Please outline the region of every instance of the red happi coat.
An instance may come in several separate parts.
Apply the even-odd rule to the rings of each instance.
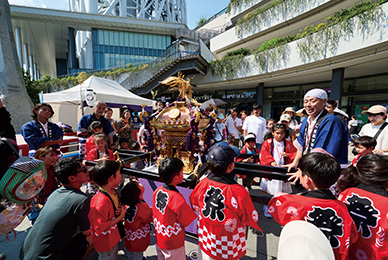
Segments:
[[[351,163],[351,165],[355,166],[360,159],[361,159],[362,155],[361,154],[357,154],[353,159]]]
[[[266,165],[271,166],[271,163],[276,161],[275,160],[273,156],[273,152],[271,149],[271,145],[273,141],[271,137],[263,142],[262,147],[260,153],[260,164],[262,165]],[[289,164],[292,163],[296,155],[297,150],[293,144],[290,141],[286,140],[285,147],[285,151],[289,156],[284,158],[285,162],[285,164]]]
[[[152,222],[152,208],[149,207],[148,204],[143,201],[137,204],[131,213],[131,209],[128,209],[125,218],[126,218],[124,226],[126,232],[126,236],[124,239],[125,246],[129,251],[134,252],[144,252],[150,244],[150,222]]]
[[[98,148],[94,148],[88,152],[85,157],[85,159],[90,161],[94,161],[98,159],[100,159],[99,154]],[[109,157],[108,160],[112,160],[112,161],[116,160],[116,158],[112,151],[108,149],[105,149],[105,154],[108,154]]]
[[[246,254],[246,225],[261,230],[257,224],[258,220],[258,213],[254,207],[250,196],[243,186],[239,185],[235,181],[227,179],[225,176],[218,176],[211,173],[209,176],[201,180],[196,186],[190,196],[190,201],[193,208],[199,212],[198,241],[201,249],[210,257],[216,259],[238,259],[242,257]]]
[[[367,260],[388,259],[388,192],[383,189],[370,186],[363,184],[361,184],[356,187],[347,189],[340,194],[338,199],[345,203],[354,222],[358,231],[359,238],[355,244],[351,244],[349,250],[349,259],[363,259]]]
[[[91,200],[90,211],[89,215],[88,215],[91,227],[93,243],[95,248],[97,252],[103,252],[111,250],[121,239],[117,226],[117,224],[112,226],[109,230],[105,231],[109,224],[111,220],[115,218],[113,207],[111,200],[105,195],[99,191],[95,195]]]
[[[87,153],[92,150],[94,148],[96,148],[94,141],[94,135],[90,135],[92,136],[88,137],[85,143],[85,154],[89,154]]]
[[[153,212],[156,241],[157,245],[162,249],[167,250],[177,249],[184,246],[185,236],[185,227],[198,217],[186,202],[184,198],[174,186],[168,185],[165,184],[154,191],[153,196]]]
[[[245,144],[240,152],[242,154],[247,154],[249,153],[248,149],[248,145],[246,144]],[[253,155],[258,155],[260,152],[256,146],[256,145],[253,147],[254,153],[251,154]],[[237,158],[237,160],[235,161],[239,162],[243,161],[243,158]],[[255,159],[253,163],[258,163],[259,160],[257,159]]]
[[[303,195],[291,195],[285,194],[272,198],[268,205],[268,211],[273,217],[276,222],[283,226],[294,220],[303,220],[312,223],[322,231],[328,239],[333,249],[336,260],[343,260],[348,259],[349,245],[356,242],[358,237],[356,227],[352,220],[344,203],[339,201],[327,190],[315,190],[306,193]],[[327,230],[331,230],[331,232],[327,232]]]
[[[242,154],[247,154],[248,152],[248,146],[246,143],[240,152]],[[253,155],[257,154],[257,156],[260,152],[256,146],[256,144],[253,149],[254,151],[255,152],[251,155]],[[245,179],[246,177],[246,175],[242,175],[238,174],[237,176],[240,178]],[[237,162],[241,162],[245,159],[237,157]],[[257,159],[254,159],[253,163],[258,163],[259,161],[258,157]]]

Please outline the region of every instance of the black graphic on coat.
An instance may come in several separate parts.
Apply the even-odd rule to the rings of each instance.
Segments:
[[[328,239],[332,247],[333,248],[337,248],[340,246],[340,242],[337,236],[343,236],[343,219],[337,215],[336,211],[330,208],[323,209],[320,207],[313,207],[313,211],[309,211],[307,216],[306,221],[313,224],[321,230]]]
[[[159,190],[156,196],[156,201],[155,205],[158,210],[163,214],[164,214],[166,206],[167,206],[168,202],[168,194],[164,192],[161,190]]]
[[[128,207],[127,211],[125,215],[125,219],[129,221],[130,223],[133,222],[134,219],[136,215],[137,210],[137,206],[133,206],[135,207]]]
[[[212,220],[215,220],[216,218],[221,222],[225,219],[225,215],[223,211],[225,209],[225,205],[224,202],[225,198],[222,193],[221,189],[210,186],[210,188],[208,189],[204,198],[204,204],[205,202],[204,208],[202,211],[204,217],[208,217]]]
[[[345,203],[348,209],[349,213],[353,220],[359,232],[361,228],[361,233],[362,237],[366,238],[370,238],[372,233],[371,232],[370,227],[376,227],[378,219],[379,211],[373,207],[372,202],[370,199],[364,197],[362,198],[356,194],[352,194],[352,196],[346,198]]]

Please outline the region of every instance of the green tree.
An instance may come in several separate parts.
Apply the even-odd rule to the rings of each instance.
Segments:
[[[206,17],[202,16],[197,23],[196,29],[197,29],[205,25],[206,24],[208,19]]]
[[[26,89],[29,96],[34,104],[40,103],[39,102],[39,95],[40,91],[39,86],[36,81],[32,80],[30,74],[22,69],[23,76]]]

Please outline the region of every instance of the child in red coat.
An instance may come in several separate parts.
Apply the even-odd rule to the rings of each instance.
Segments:
[[[153,194],[153,212],[156,243],[156,248],[158,259],[186,259],[185,246],[185,228],[198,217],[185,200],[182,194],[180,194],[176,186],[183,182],[183,170],[184,164],[179,158],[166,158],[159,164],[159,174],[165,183],[164,185],[156,189]]]
[[[343,171],[344,175],[338,182],[337,187],[341,193],[337,199],[344,202],[356,226],[359,237],[356,243],[349,246],[349,259],[388,259],[388,245],[387,241],[388,235],[388,175],[388,157],[384,155],[373,154],[369,154],[364,156],[357,162],[357,166],[352,165]]]
[[[249,133],[245,136],[244,140],[245,144],[242,149],[241,148],[240,154],[248,154],[257,155],[255,159],[253,156],[248,157],[248,158],[239,157],[235,160],[238,162],[251,163],[256,163],[256,165],[259,161],[259,157],[258,156],[260,153],[259,149],[257,148],[255,140],[256,140],[256,135],[253,133]],[[243,186],[248,188],[250,191],[252,183],[253,184],[257,184],[259,183],[255,182],[253,177],[248,177],[244,175],[238,175],[239,178],[242,178]]]
[[[91,161],[99,161],[105,159],[112,160],[116,160],[115,156],[111,150],[107,149],[107,139],[105,134],[101,133],[94,136],[94,140],[95,144],[96,147],[89,151],[86,156],[85,159]]]
[[[320,229],[329,241],[332,247],[336,260],[343,260],[348,259],[349,246],[357,241],[358,236],[356,226],[354,224],[346,206],[343,202],[338,201],[329,189],[337,180],[341,172],[340,164],[330,155],[315,152],[307,154],[301,158],[298,164],[299,171],[292,174],[294,178],[299,179],[301,183],[307,192],[297,195],[282,194],[282,195],[273,197],[268,204],[268,213],[272,214],[275,221],[283,226],[294,220],[301,220],[309,222],[313,224]]]
[[[114,161],[115,160],[115,156],[112,151],[106,148],[107,144],[107,139],[105,134],[101,133],[94,136],[95,147],[86,154],[85,159],[91,161],[95,161],[110,160]],[[90,195],[90,196],[94,196],[96,193],[98,189],[98,185],[91,179],[87,184],[86,193]]]
[[[367,136],[362,136],[355,139],[354,140],[355,150],[356,150],[358,154],[355,156],[351,163],[351,165],[353,165],[355,166],[362,156],[364,156],[368,154],[372,154],[375,149],[377,142],[373,137]]]
[[[101,122],[99,121],[95,121],[93,122],[92,122],[89,128],[90,128],[90,130],[93,134],[86,140],[85,147],[85,154],[86,154],[94,148],[96,147],[95,145],[94,136],[100,133],[103,133],[103,126]]]
[[[260,153],[260,164],[270,166],[280,166],[291,163],[294,159],[296,154],[297,149],[293,145],[291,142],[285,139],[287,130],[285,124],[275,124],[273,127],[268,139],[264,140]],[[278,180],[267,180],[266,182],[262,179],[262,189],[273,195],[274,195],[278,192],[282,192],[291,193],[291,185],[282,181]]]
[[[124,226],[126,234],[124,241],[126,252],[130,259],[143,259],[143,253],[148,247],[150,243],[150,222],[152,222],[152,209],[148,205],[143,199],[144,187],[138,182],[128,182],[121,191],[121,201],[124,205],[128,206],[126,215],[125,216],[125,222]]]
[[[95,196],[92,198],[90,208],[89,218],[92,231],[92,236],[94,247],[98,254],[100,259],[116,259],[118,248],[118,244],[121,239],[121,235],[119,231],[121,224],[122,230],[124,230],[122,220],[126,213],[126,206],[122,207],[120,204],[118,193],[115,188],[120,184],[121,179],[120,168],[120,164],[114,161],[104,160],[94,167],[91,173],[92,179],[99,185],[99,189]]]
[[[241,148],[240,154],[248,154],[257,155],[259,154],[259,150],[257,147],[255,142],[256,138],[255,134],[253,133],[249,133],[245,136],[244,140],[245,144],[242,149]],[[237,158],[237,162],[256,163],[258,163],[258,158],[254,159],[253,157],[248,157],[250,158]]]
[[[226,142],[221,142],[213,145],[209,150],[208,157],[208,166],[211,171],[209,175],[203,178],[196,186],[190,196],[190,201],[193,208],[199,212],[198,235],[198,242],[200,249],[201,259],[228,259],[233,260],[242,258],[246,253],[246,225],[250,226],[258,231],[260,228],[257,224],[259,216],[246,189],[231,178],[230,174],[234,168],[235,151]]]

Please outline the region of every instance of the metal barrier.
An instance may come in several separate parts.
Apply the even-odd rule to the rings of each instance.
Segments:
[[[117,153],[120,158],[122,166],[122,173],[128,175],[155,181],[163,182],[158,173],[142,170],[138,170],[125,167],[125,165],[144,159],[151,160],[154,156],[153,152],[144,152],[128,150],[123,150],[119,149]],[[252,177],[256,177],[280,180],[285,181],[289,178],[286,168],[267,166],[256,164],[236,162],[235,167],[232,173]],[[193,189],[202,175],[208,173],[208,166],[205,164],[198,168],[198,174],[191,174],[185,177],[183,181],[179,186],[191,189]],[[272,197],[271,195],[265,193],[259,192],[259,194],[250,194],[253,202],[263,204],[267,204]],[[98,162],[86,161],[86,166],[94,166]],[[290,172],[295,172],[295,169]]]

